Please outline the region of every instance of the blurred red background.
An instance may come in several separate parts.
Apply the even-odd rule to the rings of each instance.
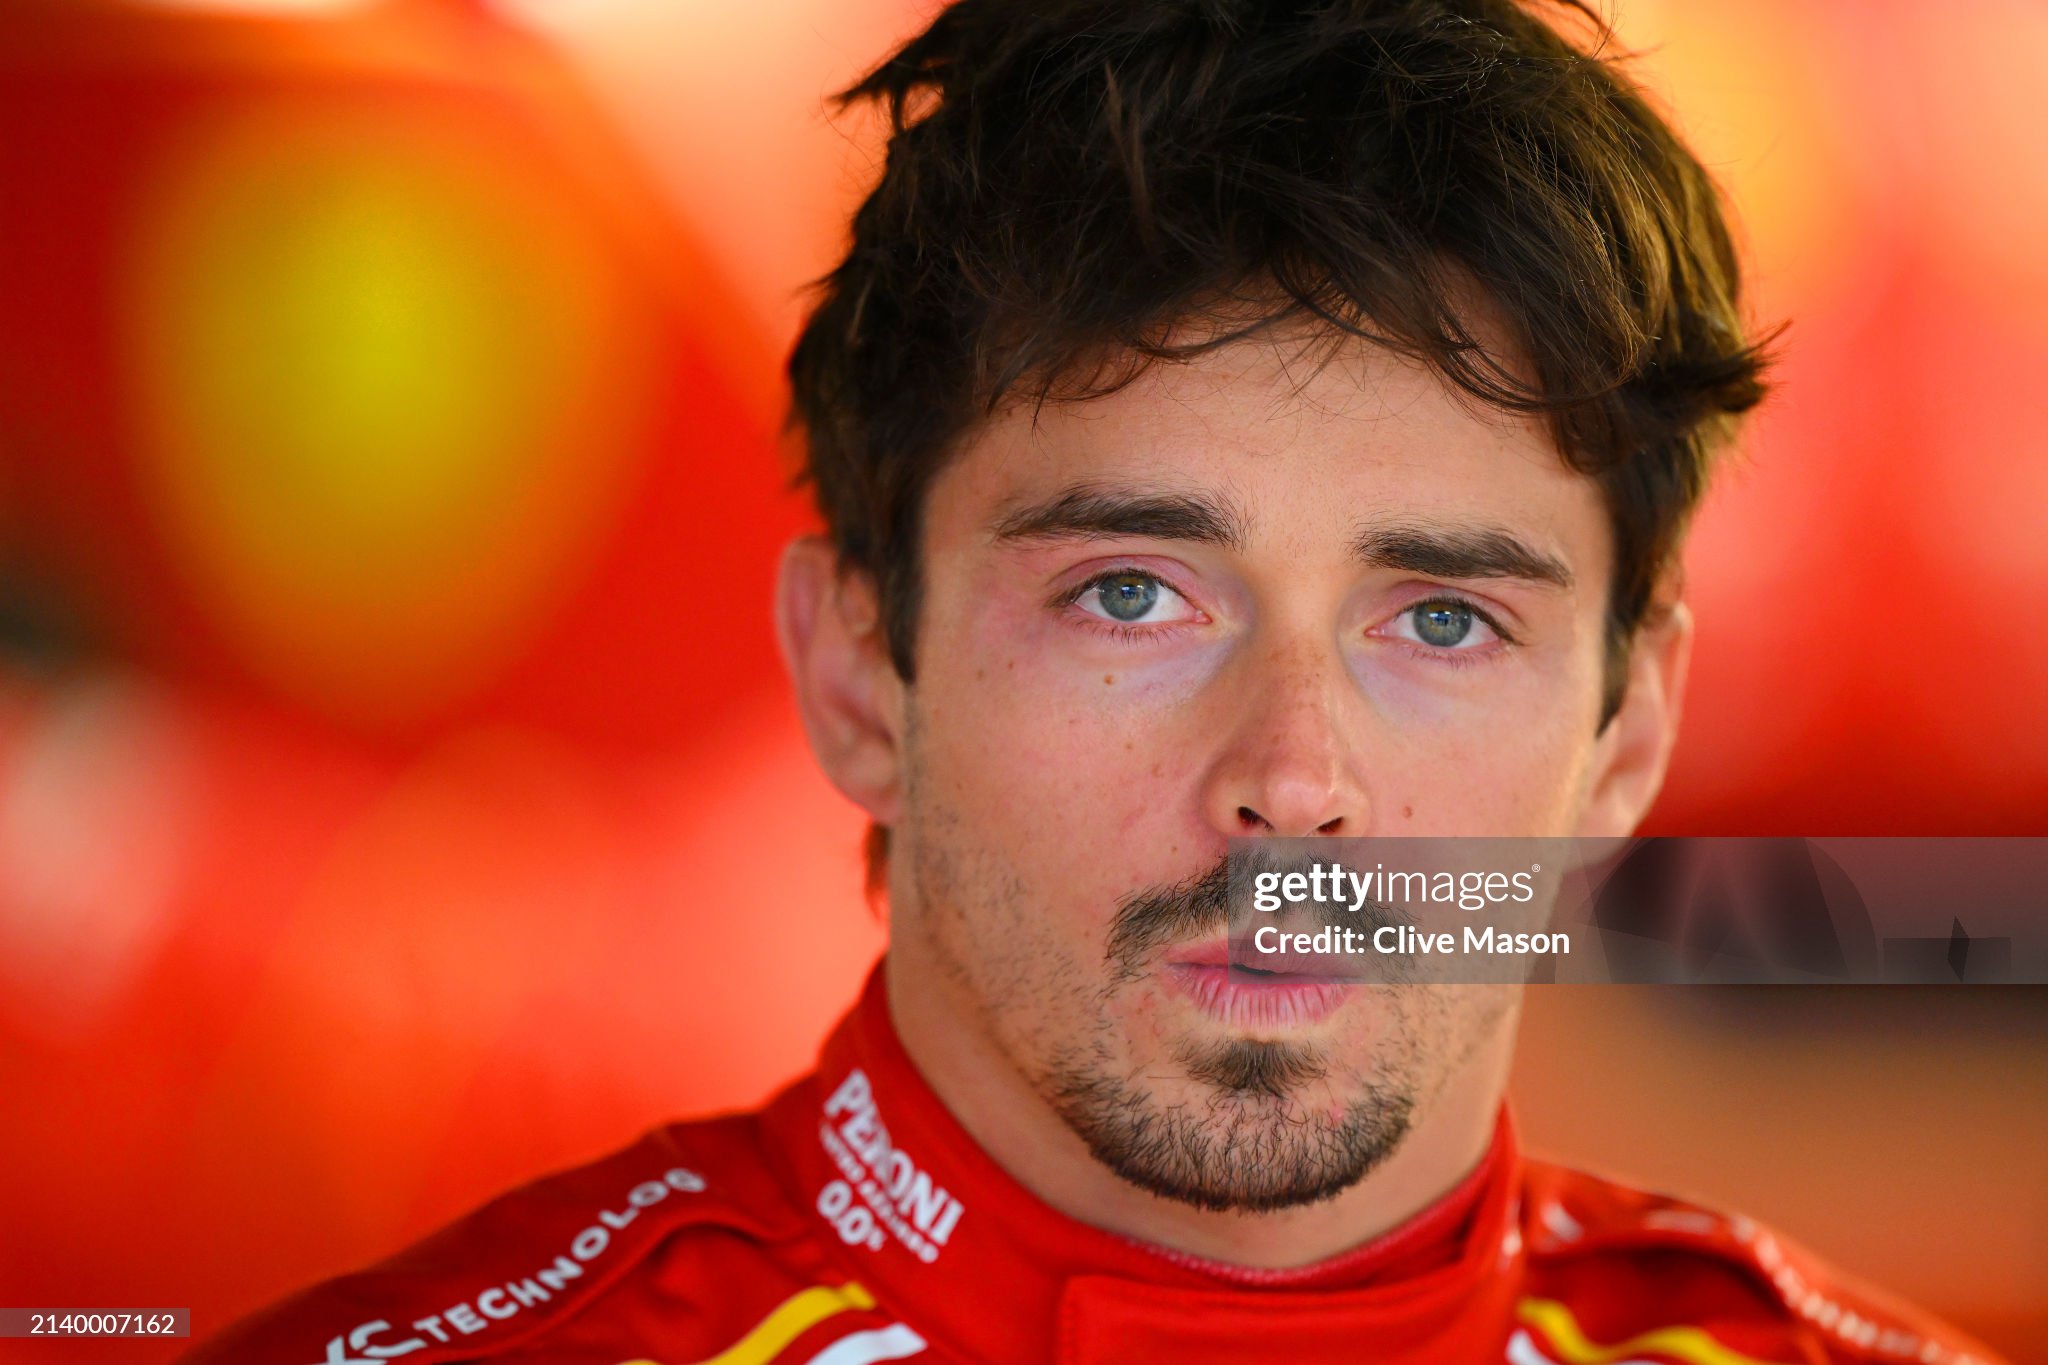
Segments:
[[[190,1306],[202,1332],[296,1284],[379,1255],[510,1183],[615,1146],[660,1119],[754,1102],[805,1062],[883,942],[858,893],[860,822],[813,771],[772,658],[767,601],[775,547],[808,521],[778,442],[778,363],[875,161],[875,130],[821,102],[914,28],[927,7],[898,0],[758,0],[745,6],[606,0],[13,0],[0,11],[0,1094],[0,1300],[13,1305]],[[1701,637],[1685,738],[1653,829],[1674,833],[2048,833],[2048,448],[2036,378],[2048,370],[2048,120],[2033,91],[2048,63],[2048,12],[2031,0],[1932,8],[1893,0],[1638,0],[1620,32],[1738,204],[1762,322],[1791,318],[1776,397],[1700,519],[1688,565]],[[1667,992],[1557,987],[1533,993],[1515,1094],[1532,1147],[1750,1212],[2026,1358],[2048,1359],[2048,1005],[2040,991]],[[156,1345],[77,1350],[14,1341],[0,1359],[163,1358]],[[744,913],[763,899],[811,908],[801,938]]]

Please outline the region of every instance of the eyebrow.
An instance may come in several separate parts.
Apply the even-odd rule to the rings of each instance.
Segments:
[[[1241,511],[1226,501],[1200,494],[1140,492],[1083,485],[1070,487],[1045,500],[1008,513],[994,527],[997,542],[1138,537],[1204,543],[1240,550],[1246,542],[1246,519]]]
[[[1242,551],[1248,539],[1247,518],[1233,503],[1204,494],[1147,492],[1077,484],[1002,516],[993,530],[997,542],[1137,537],[1211,544]],[[1352,555],[1366,565],[1451,579],[1516,579],[1570,590],[1575,580],[1566,564],[1498,527],[1370,526],[1353,539]]]
[[[1377,526],[1362,531],[1353,541],[1353,555],[1367,565],[1452,579],[1511,578],[1569,590],[1575,581],[1568,567],[1557,557],[1535,549],[1505,530],[1493,528],[1398,526]]]

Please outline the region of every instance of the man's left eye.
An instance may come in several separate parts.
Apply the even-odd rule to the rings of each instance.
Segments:
[[[1490,622],[1468,604],[1454,599],[1434,599],[1418,603],[1402,612],[1391,624],[1397,636],[1434,649],[1449,650],[1467,650],[1481,647],[1500,638]]]
[[[1159,624],[1186,619],[1192,614],[1189,604],[1177,591],[1152,575],[1134,571],[1121,571],[1101,576],[1084,585],[1075,601],[1085,612],[1120,625]]]

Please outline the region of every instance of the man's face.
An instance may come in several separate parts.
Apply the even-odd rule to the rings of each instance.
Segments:
[[[1220,871],[1231,837],[1615,834],[1613,803],[1594,799],[1613,760],[1614,734],[1598,735],[1611,535],[1596,485],[1564,467],[1542,426],[1459,400],[1429,371],[1357,342],[1320,370],[1295,347],[1251,340],[1185,365],[1156,365],[1112,397],[1004,412],[971,437],[927,494],[914,685],[902,692],[892,830],[892,934],[933,963],[1003,1055],[1104,1161],[1143,1188],[1205,1207],[1280,1208],[1345,1189],[1393,1148],[1465,1058],[1512,1026],[1514,995],[1503,987],[1237,987],[1222,977]]]

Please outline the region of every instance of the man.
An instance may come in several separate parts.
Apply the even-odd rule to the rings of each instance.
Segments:
[[[1678,720],[1690,643],[1675,554],[1715,453],[1762,394],[1762,357],[1742,333],[1736,264],[1709,179],[1619,73],[1509,1],[961,0],[852,92],[892,111],[889,163],[790,361],[797,413],[828,535],[790,547],[779,584],[779,632],[811,743],[831,780],[872,816],[871,877],[890,905],[891,948],[815,1071],[758,1113],[667,1127],[617,1156],[518,1191],[380,1268],[321,1287],[221,1339],[202,1360],[453,1361],[1305,1360],[1583,1362],[1990,1361],[1983,1347],[1855,1288],[1755,1225],[1521,1158],[1502,1101],[1519,1001],[1508,986],[1366,986],[1232,973],[1223,957],[1226,851],[1242,836],[1625,835],[1657,793]]]

